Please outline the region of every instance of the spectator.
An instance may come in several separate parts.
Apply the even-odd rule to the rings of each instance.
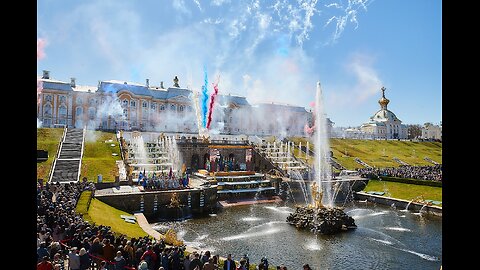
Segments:
[[[58,253],[55,253],[52,263],[54,266],[58,264],[60,265],[60,266],[59,270],[64,270],[64,260],[61,256],[61,254],[57,252]]]
[[[303,270],[312,270],[309,265],[310,264],[304,264],[303,266]]]
[[[217,265],[214,264],[214,258],[212,257],[213,258],[209,258],[209,259],[203,266],[202,270],[215,270],[217,269]]]
[[[227,255],[227,259],[224,263],[223,270],[234,270],[236,269],[236,265],[235,261],[232,260],[232,255],[230,254]]]
[[[189,269],[192,270],[193,270],[198,267],[198,269],[202,269],[203,265],[200,259],[198,258],[200,257],[198,253],[195,252],[194,255],[194,259],[190,262]]]
[[[247,259],[242,258],[239,263],[240,263],[238,267],[235,269],[240,270],[248,270],[245,268],[246,260]]]
[[[42,261],[37,264],[37,270],[52,270],[53,268],[53,267],[52,263],[48,260],[48,256],[43,256],[42,259]]]
[[[68,255],[68,261],[69,269],[72,270],[80,270],[80,259],[77,253],[76,252],[77,248],[76,247],[72,247]]]
[[[91,261],[89,255],[84,247],[82,247],[79,252],[80,264],[80,270],[86,270],[90,267],[91,263]]]
[[[116,256],[114,259],[114,264],[115,262],[114,269],[115,270],[124,270],[124,268],[126,265],[126,261],[122,255],[122,253],[119,249],[119,251],[117,251]]]

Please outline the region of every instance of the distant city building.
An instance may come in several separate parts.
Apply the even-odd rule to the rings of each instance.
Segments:
[[[70,82],[51,79],[49,71],[44,71],[40,80],[43,87],[37,105],[37,117],[41,122],[42,127],[53,127],[58,125],[72,127],[105,130],[132,130],[166,132],[197,133],[198,129],[196,106],[193,101],[194,94],[192,90],[181,87],[177,76],[173,79],[174,86],[165,88],[162,81],[160,86],[152,86],[147,78],[145,85],[112,80],[99,82],[98,86],[85,86],[77,85],[73,77]],[[245,97],[233,95],[222,95],[218,94],[212,117],[210,133],[229,134],[299,136],[305,136],[304,126],[312,117],[311,112],[306,111],[304,107],[272,103],[250,104]],[[199,92],[198,97],[198,108],[202,108],[202,98]],[[333,122],[328,121],[330,128]]]
[[[423,139],[430,140],[442,140],[442,125],[435,125],[431,123],[425,123],[423,127],[422,128],[422,134],[421,138]]]
[[[372,139],[406,139],[408,136],[408,130],[406,126],[407,125],[403,125],[401,120],[397,118],[395,114],[391,111],[386,108],[390,101],[385,96],[385,87],[382,87],[382,96],[378,102],[381,108],[371,117],[369,122],[365,123],[360,126],[360,131],[364,133],[368,137]]]

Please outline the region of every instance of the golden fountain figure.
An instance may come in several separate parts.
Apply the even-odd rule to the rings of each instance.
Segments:
[[[321,191],[319,191],[319,187],[317,185],[315,181],[314,181],[311,186],[311,190],[313,202],[314,202],[313,206],[315,209],[324,208],[323,203],[322,205],[323,192]]]
[[[169,206],[167,207],[172,208],[178,208],[180,207],[180,203],[177,193],[178,192],[174,192],[172,195]]]
[[[174,246],[181,246],[183,245],[183,241],[177,239],[177,236],[175,231],[171,228],[170,229],[169,228],[165,234],[164,239],[164,240],[166,243]]]

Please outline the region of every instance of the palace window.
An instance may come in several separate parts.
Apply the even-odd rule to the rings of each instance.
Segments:
[[[151,108],[152,110],[156,110],[156,103],[151,103]]]
[[[182,105],[179,106],[179,111],[182,112],[184,111],[184,106]]]
[[[133,107],[137,106],[136,105],[136,102],[133,100],[130,101],[130,106]]]
[[[143,101],[142,106],[143,108],[147,108],[148,106],[147,102],[145,101]]]
[[[88,115],[90,119],[94,119],[95,117],[95,108],[91,107],[88,109]]]
[[[96,103],[96,102],[95,98],[91,98],[89,101],[89,105],[92,106]]]
[[[50,104],[46,104],[44,107],[44,116],[51,116],[52,114],[52,106]]]
[[[128,100],[124,99],[123,98],[122,105],[123,107],[127,107],[128,105]]]
[[[77,97],[76,99],[76,103],[80,105],[81,105],[83,101],[81,97]]]
[[[76,110],[76,116],[78,117],[82,115],[83,113],[83,108],[81,107],[77,107]]]
[[[123,114],[126,118],[128,114],[128,111],[125,107],[125,109],[123,109]]]
[[[170,108],[171,108],[171,111],[176,111],[176,105],[172,104]]]
[[[165,110],[165,106],[163,105],[164,104],[160,105],[160,111],[164,111]]]
[[[60,106],[59,109],[59,116],[62,117],[66,117],[67,111],[67,110],[66,106]]]
[[[51,102],[52,98],[52,96],[50,95],[45,95],[44,99],[45,97],[45,101],[50,102]]]
[[[66,101],[66,97],[62,95],[61,97],[60,95],[60,103],[65,103]]]

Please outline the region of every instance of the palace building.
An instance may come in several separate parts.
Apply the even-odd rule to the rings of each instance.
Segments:
[[[401,120],[397,118],[395,114],[391,111],[387,109],[387,105],[389,104],[390,100],[385,97],[385,92],[386,88],[382,86],[382,96],[378,102],[380,105],[380,110],[370,117],[370,121],[361,125],[360,128],[360,132],[363,136],[363,138],[380,139],[406,139],[408,135],[407,128],[405,125],[403,125]]]
[[[158,86],[151,86],[148,78],[144,85],[113,80],[99,81],[98,86],[87,86],[77,85],[74,77],[68,82],[52,79],[49,71],[44,70],[42,77],[38,79],[42,84],[42,90],[38,96],[37,109],[37,117],[41,122],[41,127],[49,127],[62,126],[103,130],[131,130],[165,132],[192,133],[198,133],[198,116],[194,99],[194,94],[191,89],[183,88],[179,85],[179,79],[175,76],[172,86],[164,87],[163,82]],[[301,136],[305,136],[304,126],[311,118],[311,112],[307,111],[304,107],[271,103],[250,104],[245,97],[230,94],[216,96],[210,133],[227,134]],[[201,108],[201,93],[198,93],[198,108]]]

